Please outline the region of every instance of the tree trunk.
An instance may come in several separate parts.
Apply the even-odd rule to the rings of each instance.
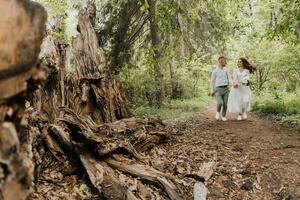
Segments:
[[[148,0],[149,8],[149,13],[150,29],[152,46],[154,54],[154,67],[155,77],[157,85],[157,90],[158,106],[160,106],[164,103],[165,99],[165,94],[164,77],[161,62],[162,55],[161,54],[161,50],[159,36],[159,30],[158,23],[156,17],[156,0]]]
[[[177,16],[177,18],[181,34],[180,32],[180,43],[179,50],[181,57],[181,58],[185,57],[186,53],[186,49],[185,44],[184,35],[187,31],[186,32],[186,27],[184,26],[183,19],[180,13],[178,13]]]
[[[176,63],[175,56],[174,56],[171,63],[169,64],[170,76],[171,81],[172,95],[172,99],[176,99],[179,98],[178,85],[177,75],[176,72],[175,67]]]
[[[179,13],[177,13],[177,21],[180,31],[179,41],[179,45],[175,51],[172,60],[172,62],[169,67],[170,69],[170,73],[172,92],[172,99],[176,99],[180,98],[180,93],[182,93],[179,89],[178,75],[176,73],[176,68],[175,70],[176,62],[176,61],[181,63],[183,58],[187,55],[187,50],[186,48],[184,35],[186,32],[186,28],[184,25],[182,15]],[[173,39],[171,36],[170,40],[172,41]],[[178,1],[178,3],[183,3],[179,1]],[[177,57],[177,61],[176,59]]]

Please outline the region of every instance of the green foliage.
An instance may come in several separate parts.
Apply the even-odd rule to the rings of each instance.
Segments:
[[[68,43],[70,42],[71,38],[77,34],[77,29],[76,31],[77,23],[77,16],[79,9],[80,9],[85,5],[86,1],[60,0],[34,0],[36,1],[42,5],[43,5],[46,10],[48,14],[48,23],[47,21],[48,28],[51,32],[52,35],[59,39],[63,40]]]
[[[109,64],[111,69],[114,74],[118,74],[118,73],[122,67],[129,63],[129,59],[133,56],[133,47],[137,39],[143,36],[145,31],[145,27],[148,20],[147,11],[143,2],[138,0],[126,1],[128,0],[121,0],[119,1],[107,1],[102,5],[102,9],[98,13],[98,21],[96,30],[100,44],[104,49],[108,57]]]
[[[146,68],[142,69],[132,68],[123,68],[121,73],[118,75],[118,79],[119,79],[123,82],[125,89],[127,98],[132,106],[140,105],[144,105],[144,104],[153,106],[155,101],[155,81],[153,76],[150,71]]]
[[[283,121],[289,121],[290,118],[293,122],[296,122],[296,119],[299,119],[300,115],[300,90],[295,93],[290,93],[281,91],[276,93],[273,92],[275,91],[270,91],[255,97],[253,102],[252,109],[254,111],[263,113],[268,114],[272,114],[282,116]],[[300,120],[297,122],[300,123]]]
[[[285,121],[292,120],[295,122],[299,119],[300,111],[299,91],[300,87],[300,46],[297,42],[297,37],[295,34],[295,26],[298,22],[299,6],[295,5],[300,2],[293,1],[279,0],[273,1],[264,0],[260,1],[241,1],[234,11],[235,15],[226,17],[230,21],[234,21],[234,29],[231,36],[228,37],[227,44],[226,53],[230,59],[229,66],[235,68],[238,57],[246,57],[258,69],[252,77],[252,82],[255,88],[254,92],[253,111],[281,116]]]
[[[66,29],[66,25],[65,21],[66,17],[66,13],[68,9],[68,1],[62,0],[35,0],[39,3],[46,9],[48,16],[48,25],[52,26],[54,25],[60,27],[56,27],[55,30],[51,29],[50,30],[52,35],[61,40],[63,40],[67,41]]]
[[[60,29],[57,31],[51,30],[51,34],[55,37],[60,40],[68,41],[69,38],[68,37],[66,31],[66,26],[65,19],[63,19],[61,23]]]
[[[67,9],[68,9],[68,1],[64,0],[35,0],[38,2],[43,5],[46,9],[48,14],[48,16],[50,19],[59,15],[63,15],[65,14]]]
[[[180,86],[181,92],[181,98],[188,98],[201,97],[207,95],[207,91],[209,91],[208,84],[210,78],[210,74],[213,67],[210,63],[210,60],[207,60],[210,55],[208,54],[205,55],[202,51],[199,50],[191,55],[183,58],[177,62],[175,64],[177,72],[177,81]],[[167,77],[167,82],[171,77]]]
[[[273,29],[269,33],[272,38],[279,37],[283,38],[286,41],[296,43],[300,43],[300,1],[296,0],[279,0],[278,5],[279,3],[281,8],[277,9],[277,14],[276,18],[277,20]]]
[[[209,90],[209,85],[207,84],[209,80],[211,71],[214,66],[208,63],[207,59],[208,55],[203,55],[203,52],[196,52],[190,56],[185,57],[181,60],[170,63],[166,63],[166,65],[174,65],[176,72],[176,80],[178,87],[179,97],[183,99],[187,99],[206,96]],[[155,102],[156,95],[154,73],[153,69],[150,67],[149,62],[151,62],[147,55],[141,53],[138,55],[140,59],[138,63],[139,67],[126,67],[121,70],[117,77],[119,79],[123,82],[126,91],[127,97],[132,106],[134,107],[142,105],[147,105],[154,106]],[[170,100],[172,95],[171,77],[169,73],[166,73],[168,67],[165,67],[165,81],[166,95]]]
[[[216,2],[208,1],[199,1],[193,0],[188,3],[181,1],[158,1],[156,5],[156,19],[158,19],[160,44],[154,49],[161,52],[161,56],[159,60],[155,60],[150,40],[149,23],[147,18],[148,6],[146,2],[139,1],[132,6],[129,1],[118,1],[118,6],[113,7],[111,2],[108,1],[102,12],[105,20],[102,21],[102,27],[98,31],[99,36],[109,57],[109,63],[111,68],[120,80],[124,83],[127,95],[132,106],[148,105],[153,106],[157,96],[155,74],[154,68],[158,61],[162,67],[162,71],[164,78],[166,95],[168,99],[175,98],[181,98],[185,99],[189,98],[200,97],[207,95],[208,85],[212,64],[216,65],[216,60],[211,62],[212,55],[217,53],[223,51],[226,37],[229,29],[229,24],[224,17],[226,10],[227,2],[221,1],[216,6]],[[141,34],[137,35],[135,43],[128,42],[126,38],[132,38],[132,34],[131,29],[136,30],[139,24],[138,21],[147,20],[142,29]],[[132,14],[130,8],[134,8],[135,12]]]
[[[100,43],[107,55],[109,66],[115,77],[123,82],[130,104],[138,116],[145,114],[158,114],[167,119],[172,109],[177,117],[182,113],[189,115],[197,98],[206,99],[209,85],[210,73],[216,64],[218,55],[224,55],[228,58],[230,71],[236,68],[236,63],[239,57],[246,57],[258,69],[252,77],[252,81],[255,87],[253,109],[258,112],[274,114],[282,116],[284,120],[292,120],[297,121],[300,108],[299,102],[300,74],[300,5],[298,0],[236,0],[221,0],[209,1],[205,0],[175,1],[156,1],[156,17],[159,28],[159,40],[160,44],[153,47],[151,41],[148,1],[134,0],[94,0],[98,6],[97,13],[96,30]],[[59,31],[51,33],[59,38],[67,41],[76,31],[76,23],[77,11],[83,6],[85,1],[57,0],[36,0],[45,6],[52,20],[57,16],[62,16],[63,21]],[[162,70],[167,100],[166,105],[159,109],[154,108],[157,95],[157,79],[155,79],[155,65],[159,63]],[[159,58],[153,56],[155,51],[161,52]],[[187,113],[182,111],[188,109]]]
[[[134,114],[139,117],[148,116],[160,116],[160,118],[164,120],[168,119],[185,120],[193,116],[194,113],[201,110],[209,105],[211,99],[206,96],[202,97],[204,98],[196,98],[181,100],[172,100],[164,106],[160,108],[158,108],[147,106],[140,106],[135,109],[134,110]]]

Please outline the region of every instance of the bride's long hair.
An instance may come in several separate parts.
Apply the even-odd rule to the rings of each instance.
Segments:
[[[242,62],[244,68],[249,70],[249,71],[251,74],[255,72],[256,68],[252,65],[250,64],[248,60],[244,58],[240,58],[240,59]]]

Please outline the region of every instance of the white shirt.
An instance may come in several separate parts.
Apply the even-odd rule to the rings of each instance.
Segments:
[[[232,84],[232,79],[230,74],[227,68],[225,67],[222,68],[218,66],[215,70],[214,69],[211,76],[210,87],[211,93],[215,92],[214,91],[214,87],[222,86],[226,86],[227,85]]]

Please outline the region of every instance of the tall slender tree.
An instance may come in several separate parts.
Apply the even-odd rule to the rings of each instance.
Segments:
[[[156,0],[148,0],[148,5],[149,5],[148,9],[149,13],[150,28],[151,42],[153,50],[153,61],[156,84],[157,84],[156,91],[157,89],[157,105],[160,106],[164,103],[165,99],[165,95],[164,76],[162,70],[161,57],[162,57],[160,45],[159,32],[159,28],[157,19],[156,14]]]

